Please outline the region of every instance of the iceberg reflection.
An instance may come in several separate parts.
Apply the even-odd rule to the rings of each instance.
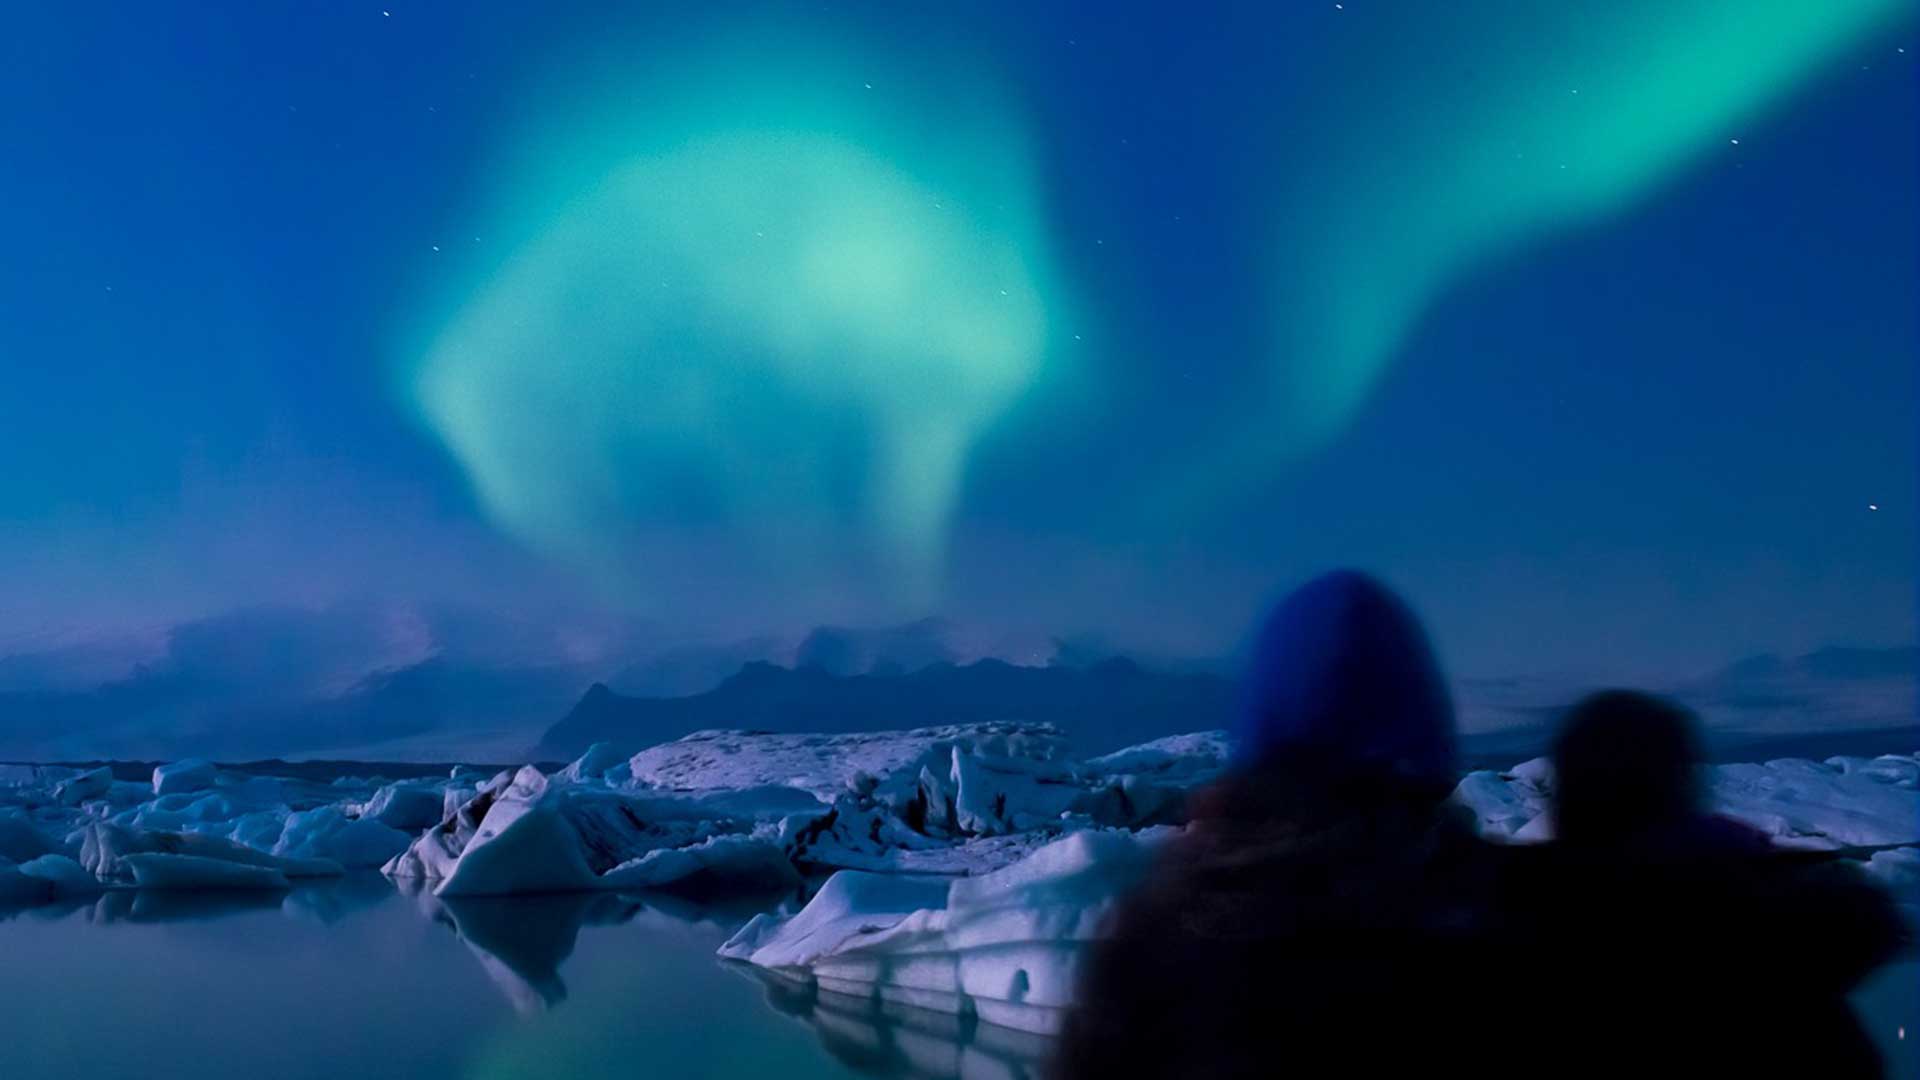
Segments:
[[[745,963],[729,961],[725,966],[763,985],[769,1007],[813,1027],[823,1047],[839,1062],[867,1075],[935,1080],[990,1078],[1021,1080],[1043,1076],[1055,1042],[1051,1038],[982,1022],[973,1017],[881,1001],[876,997],[842,994]]]
[[[575,950],[579,929],[585,925],[616,925],[630,921],[643,905],[613,893],[573,893],[512,897],[438,897],[422,890],[414,896],[424,916],[449,928],[465,944],[516,1011],[525,1014],[540,1012],[566,1001],[567,989],[558,969]]]

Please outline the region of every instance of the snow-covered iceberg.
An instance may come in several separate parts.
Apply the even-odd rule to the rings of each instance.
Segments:
[[[807,906],[793,917],[757,916],[722,947],[720,954],[837,995],[842,1002],[865,1001],[874,1012],[895,1005],[964,1016],[1019,1031],[1056,1033],[1070,1005],[1078,962],[1087,943],[1095,938],[1111,905],[1143,874],[1162,829],[1138,834],[1115,830],[1088,830],[1067,835],[1009,866],[983,875],[944,881],[846,870],[833,876]]]
[[[669,886],[698,881],[744,887],[792,884],[798,877],[779,840],[780,825],[788,816],[816,814],[824,809],[814,798],[796,789],[767,787],[696,797],[654,794],[554,782],[531,766],[495,777],[383,867],[388,877],[421,879],[439,896],[484,895]]]
[[[404,832],[412,833],[436,824],[445,816],[442,788],[432,783],[416,781],[387,784],[376,791],[373,797],[360,807],[357,818]]]
[[[333,860],[278,856],[217,836],[135,829],[97,821],[84,828],[77,862],[100,882],[160,888],[223,888],[244,887],[285,888],[290,878],[338,876],[344,868]]]
[[[154,795],[165,795],[203,790],[213,785],[217,770],[211,763],[203,759],[193,758],[155,767],[152,776],[152,787]]]
[[[99,798],[109,793],[113,785],[113,777],[110,767],[102,766],[59,781],[53,791],[54,799],[64,805],[78,805],[89,800]]]
[[[1705,779],[1712,809],[1761,830],[1782,846],[1821,850],[1920,844],[1920,754],[1832,758],[1823,762],[1789,759],[1708,767]],[[1459,782],[1453,798],[1473,810],[1484,835],[1523,842],[1548,840],[1552,835],[1551,819],[1547,812],[1553,789],[1552,765],[1541,757],[1502,771],[1482,770],[1469,773]]]
[[[1121,837],[1186,821],[1190,793],[1216,779],[1228,763],[1228,743],[1220,731],[1167,737],[1091,759],[1076,759],[1058,732],[1046,724],[990,723],[859,734],[801,735],[711,730],[629,754],[601,743],[550,776],[535,767],[399,779],[345,777],[329,782],[253,775],[191,759],[159,767],[152,783],[115,780],[109,767],[12,766],[0,773],[0,895],[14,905],[93,889],[282,887],[282,883],[376,865],[390,878],[447,897],[555,892],[673,889],[706,895],[794,889],[804,878],[846,870],[940,895],[912,910],[949,910],[948,893],[1015,868],[1045,865],[1064,837]],[[1716,808],[1770,833],[1781,845],[1848,850],[1889,880],[1906,880],[1914,863],[1895,847],[1920,845],[1920,755],[1718,765],[1707,776]],[[1549,838],[1552,769],[1540,759],[1463,776],[1455,793],[1490,837],[1520,842]],[[828,902],[862,877],[829,887]],[[1010,997],[964,992],[991,1005]]]
[[[1164,829],[1125,830],[1088,825],[975,876],[952,879],[852,870],[836,873],[805,908],[791,917],[761,916],[746,925],[721,948],[721,956],[753,965],[777,982],[832,1002],[832,1010],[880,1016],[897,1009],[929,1010],[1026,1032],[1055,1032],[1069,1004],[1076,962],[1113,904],[1138,877]],[[1761,828],[1783,845],[1834,849],[1920,844],[1920,757],[1892,756],[1872,759],[1788,760],[1713,768],[1708,778],[1714,808]],[[1486,835],[1509,842],[1548,838],[1552,770],[1542,758],[1506,770],[1469,773],[1453,797],[1473,811]],[[1170,785],[1176,795],[1217,775],[1224,762],[1224,742],[1210,735],[1165,740],[1084,763],[1075,772],[1092,791],[1113,771]],[[1912,890],[1920,879],[1920,847],[1874,851],[1866,869],[1892,886]],[[965,782],[969,765],[963,759],[954,772]],[[1130,796],[1136,816],[1143,801]]]

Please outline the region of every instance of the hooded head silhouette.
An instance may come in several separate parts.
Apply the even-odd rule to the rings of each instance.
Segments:
[[[1242,770],[1290,758],[1353,776],[1450,789],[1455,779],[1455,725],[1451,698],[1424,631],[1410,609],[1384,585],[1362,573],[1345,569],[1320,576],[1288,595],[1267,617],[1254,644],[1245,681],[1245,702],[1235,734],[1235,762]]]
[[[1682,705],[1648,694],[1624,689],[1592,693],[1573,707],[1550,752],[1556,777],[1553,810],[1556,834],[1562,839],[1577,842],[1620,841],[1703,820],[1706,814],[1699,773],[1704,763],[1697,718]]]

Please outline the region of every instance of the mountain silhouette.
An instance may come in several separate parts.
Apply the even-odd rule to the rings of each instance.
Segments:
[[[1225,727],[1236,699],[1232,681],[1212,674],[1158,672],[1119,658],[1084,667],[1024,667],[990,659],[964,665],[935,663],[905,674],[837,675],[817,667],[787,668],[763,662],[748,663],[714,690],[681,698],[630,698],[597,683],[543,736],[533,756],[544,761],[571,758],[597,740],[635,750],[701,730],[723,728],[781,732],[858,732],[989,721],[1048,722],[1059,728],[1082,754],[1096,754],[1171,734]]]

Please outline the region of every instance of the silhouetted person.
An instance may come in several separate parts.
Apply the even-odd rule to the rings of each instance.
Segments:
[[[1683,708],[1653,695],[1627,690],[1608,690],[1588,696],[1571,710],[1550,752],[1555,768],[1552,813],[1555,834],[1565,845],[1585,850],[1624,849],[1646,856],[1662,849],[1752,854],[1768,851],[1771,843],[1765,835],[1743,824],[1706,812],[1701,773],[1704,758],[1694,720]]]
[[[1269,617],[1253,651],[1233,770],[1199,802],[1194,821],[1149,879],[1116,913],[1112,938],[1094,949],[1082,974],[1081,1003],[1061,1043],[1057,1071],[1068,1077],[1424,1074],[1487,1052],[1498,1038],[1492,973],[1507,981],[1488,919],[1497,855],[1446,800],[1456,780],[1454,717],[1446,686],[1419,623],[1398,599],[1369,577],[1342,571],[1317,579],[1288,597]]]
[[[1512,853],[1505,903],[1530,964],[1526,975],[1532,995],[1520,1020],[1549,1073],[1873,1076],[1881,1071],[1877,1055],[1844,1001],[1849,989],[1900,946],[1902,930],[1893,904],[1851,866],[1827,856],[1775,851],[1764,834],[1706,810],[1698,727],[1690,713],[1664,700],[1628,690],[1591,695],[1572,710],[1553,748],[1555,842],[1543,848]]]

